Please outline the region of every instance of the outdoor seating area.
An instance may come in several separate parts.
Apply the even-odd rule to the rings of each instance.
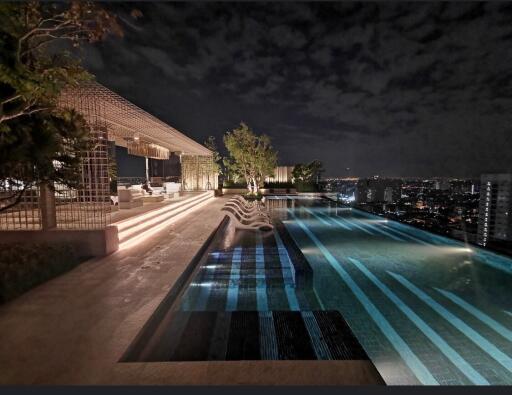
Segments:
[[[181,184],[174,182],[167,182],[159,184],[161,186],[156,186],[150,185],[147,191],[142,184],[126,185],[118,186],[117,193],[118,191],[118,201],[119,209],[129,209],[142,206],[145,203],[156,203],[171,199],[175,199],[179,198],[181,190]]]
[[[81,161],[76,170],[81,182],[75,185],[58,182],[30,186],[24,192],[21,181],[0,183],[0,199],[16,196],[23,190],[18,203],[0,213],[0,230],[3,234],[2,241],[30,243],[37,239],[57,244],[62,242],[71,243],[86,256],[103,256],[122,248],[134,245],[206,203],[213,197],[212,190],[218,186],[217,175],[212,166],[212,151],[98,83],[91,81],[61,91],[57,104],[60,108],[73,110],[79,113],[90,127],[87,138],[92,142],[88,150],[81,153]],[[118,229],[117,222],[138,217],[137,222],[146,220],[146,211],[151,211],[152,229],[138,223],[131,229]],[[31,237],[26,237],[25,231],[32,231]]]

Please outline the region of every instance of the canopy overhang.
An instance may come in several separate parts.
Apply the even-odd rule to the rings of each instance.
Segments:
[[[155,145],[155,148],[162,147],[170,151],[188,155],[211,156],[212,152],[205,147],[117,94],[97,82],[86,82],[75,88],[67,89],[61,96],[60,105],[67,108],[72,108],[83,114],[91,125],[102,124],[107,126],[109,140],[114,141],[116,145],[127,147],[139,142],[148,145]]]

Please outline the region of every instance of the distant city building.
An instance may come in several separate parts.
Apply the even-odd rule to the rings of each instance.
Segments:
[[[450,184],[449,180],[445,179],[439,179],[434,181],[436,182],[434,183],[436,191],[437,190],[449,190],[450,188]]]
[[[393,203],[395,200],[394,195],[394,191],[393,187],[386,187],[384,190],[384,201],[387,203]]]
[[[374,187],[372,188],[368,188],[366,191],[366,201],[369,202],[376,202],[380,200],[378,198],[380,194],[380,190],[376,190],[378,189]]]
[[[451,191],[455,193],[461,193],[459,194],[470,193],[474,193],[474,183],[470,180],[461,179],[451,180]]]
[[[400,198],[402,181],[398,179],[384,179],[376,177],[365,179],[360,179],[357,183],[355,194],[355,198],[358,203],[368,203],[381,202],[392,203],[396,201]]]
[[[276,182],[283,183],[292,182],[292,174],[294,167],[295,166],[279,166],[274,169],[274,176],[272,177],[268,177],[264,180],[267,182]]]
[[[471,194],[479,194],[480,190],[480,182],[478,181],[473,181],[471,187]]]
[[[485,246],[494,241],[512,241],[512,174],[485,174],[481,176],[478,226],[478,244]]]

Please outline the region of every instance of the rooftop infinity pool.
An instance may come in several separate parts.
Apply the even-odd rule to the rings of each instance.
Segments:
[[[370,359],[387,384],[467,385],[512,384],[512,259],[357,210],[348,208],[324,199],[281,199],[267,199],[267,205],[280,225],[271,233],[249,232],[223,235],[204,255],[189,283],[174,303],[166,324],[155,329],[159,334],[145,360],[187,360],[193,354],[195,359],[209,360],[252,359]]]

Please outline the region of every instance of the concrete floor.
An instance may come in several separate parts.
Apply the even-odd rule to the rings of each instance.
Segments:
[[[39,286],[15,300],[0,307],[0,384],[207,384],[298,384],[380,384],[381,380],[372,364],[366,361],[277,361],[118,363],[119,359],[195,254],[223,218],[220,208],[226,200],[219,197],[196,212],[172,225],[144,245],[117,252],[107,257],[86,262],[70,272]]]

